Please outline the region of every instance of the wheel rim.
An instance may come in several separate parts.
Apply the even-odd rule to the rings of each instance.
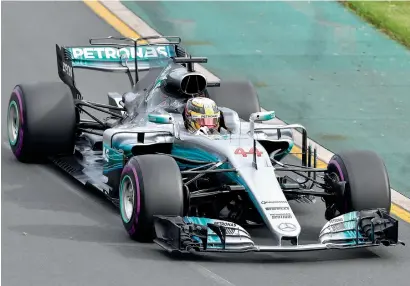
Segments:
[[[131,219],[134,210],[135,198],[135,193],[133,183],[130,177],[128,175],[123,178],[121,185],[121,211],[124,221],[129,222]]]
[[[16,144],[18,137],[20,126],[19,117],[19,113],[16,102],[14,100],[10,102],[8,113],[8,135],[10,144],[13,146]]]

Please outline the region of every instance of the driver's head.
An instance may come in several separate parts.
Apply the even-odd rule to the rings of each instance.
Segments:
[[[185,114],[186,126],[188,130],[192,131],[196,131],[203,127],[216,130],[219,129],[220,119],[220,112],[217,107],[216,103],[212,100],[208,98],[204,97],[197,97],[188,100],[185,109]]]

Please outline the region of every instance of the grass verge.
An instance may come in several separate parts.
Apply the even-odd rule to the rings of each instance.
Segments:
[[[408,1],[341,1],[342,4],[370,23],[395,40],[410,48],[410,0]]]

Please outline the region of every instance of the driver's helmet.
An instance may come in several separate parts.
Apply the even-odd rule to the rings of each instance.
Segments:
[[[206,127],[207,129],[216,131],[219,129],[220,119],[221,114],[215,102],[209,98],[203,97],[196,97],[188,100],[186,104],[185,111],[185,125],[188,130],[193,132],[197,131],[203,127]]]

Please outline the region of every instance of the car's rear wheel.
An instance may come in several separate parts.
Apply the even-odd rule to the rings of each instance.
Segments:
[[[244,120],[248,121],[251,114],[257,112],[261,111],[260,106],[259,99],[255,89],[251,82],[247,81],[238,81],[228,80],[226,81],[222,81],[220,87],[210,87],[207,89],[209,98],[215,101],[218,106],[225,107],[233,110],[237,112],[239,117]]]
[[[346,181],[344,193],[340,195],[337,204],[338,211],[342,214],[354,211],[359,211],[372,209],[383,208],[390,213],[391,203],[391,192],[388,174],[384,163],[380,156],[371,151],[350,151],[342,152],[333,156],[329,162],[327,169],[329,174],[339,182]]]
[[[183,216],[184,212],[184,196],[182,179],[179,167],[173,158],[166,155],[157,155],[152,154],[148,155],[135,156],[129,160],[124,168],[120,178],[119,195],[121,217],[125,228],[131,238],[140,241],[151,241],[154,237],[154,215],[162,215]]]
[[[74,149],[74,145],[76,124],[76,116],[73,98],[69,89],[64,83],[46,83],[24,84],[17,85],[12,91],[9,102],[7,120],[7,127],[9,142],[13,153],[18,160],[24,162],[30,162],[44,159],[45,157],[54,155],[72,153]]]

